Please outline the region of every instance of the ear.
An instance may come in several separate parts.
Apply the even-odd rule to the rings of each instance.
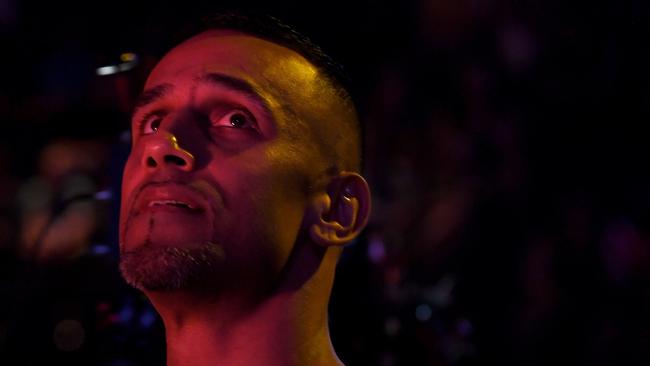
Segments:
[[[371,208],[371,197],[369,188],[367,183],[361,175],[351,172],[342,172],[331,181],[326,192],[319,193],[314,199],[312,206],[315,214],[312,221],[309,225],[309,233],[311,238],[315,243],[327,247],[343,245],[355,239],[367,224]]]

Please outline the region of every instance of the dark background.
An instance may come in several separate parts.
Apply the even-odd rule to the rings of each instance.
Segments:
[[[493,362],[510,365],[544,365],[570,362],[585,365],[647,365],[650,361],[650,229],[646,124],[650,116],[650,54],[648,45],[650,5],[645,1],[510,1],[450,0],[287,2],[89,2],[82,4],[60,2],[0,0],[0,251],[0,363],[4,364],[164,365],[164,341],[160,322],[144,298],[121,283],[116,267],[116,200],[74,202],[64,207],[60,202],[79,193],[109,190],[117,195],[122,163],[128,152],[128,122],[131,105],[148,71],[171,44],[169,40],[207,13],[236,8],[274,14],[310,37],[347,68],[367,132],[365,172],[373,190],[374,213],[365,235],[348,249],[341,261],[331,303],[332,339],[341,359],[349,365],[478,365]],[[119,64],[124,51],[138,55],[137,67],[114,75],[97,76],[97,67]],[[52,234],[36,249],[34,243],[49,221]]]

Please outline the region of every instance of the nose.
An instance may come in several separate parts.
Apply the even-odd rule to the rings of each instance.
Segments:
[[[143,157],[142,165],[150,169],[157,169],[166,166],[186,171],[190,171],[194,169],[195,159],[193,155],[179,146],[177,138],[172,134],[166,131],[159,130],[158,132],[149,137],[149,141],[147,141]]]

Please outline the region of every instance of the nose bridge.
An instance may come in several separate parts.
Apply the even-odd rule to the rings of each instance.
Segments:
[[[191,123],[187,123],[193,120],[193,116],[191,110],[188,108],[183,108],[179,110],[169,114],[164,120],[161,124],[159,129],[166,131],[174,137],[182,135],[182,131],[186,131],[191,127]]]
[[[146,137],[145,150],[142,156],[142,165],[148,169],[159,169],[163,167],[169,167],[186,171],[190,171],[194,169],[195,159],[191,153],[180,146],[178,140],[175,135],[163,129],[160,129],[153,134]]]

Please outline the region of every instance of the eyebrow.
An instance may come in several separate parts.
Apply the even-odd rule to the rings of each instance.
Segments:
[[[205,73],[207,74],[202,74],[195,78],[195,81],[200,82],[206,83],[213,84],[235,91],[243,93],[249,95],[259,97],[259,94],[255,90],[253,86],[244,80],[220,73]]]
[[[220,73],[207,73],[194,78],[197,82],[210,84],[240,93],[258,103],[265,111],[265,112],[270,114],[269,104],[266,98],[261,95],[256,89],[256,88],[247,81],[224,74]]]
[[[195,82],[212,84],[233,91],[240,93],[260,104],[264,111],[270,115],[270,110],[268,100],[258,93],[253,85],[244,80],[220,73],[206,73],[195,78]],[[137,111],[146,106],[153,103],[171,93],[174,88],[173,84],[165,83],[143,91],[136,101],[132,114],[135,115]]]
[[[173,85],[168,83],[164,83],[152,88],[146,90],[140,95],[136,101],[134,108],[134,115],[137,110],[162,98],[168,94],[173,90]]]

